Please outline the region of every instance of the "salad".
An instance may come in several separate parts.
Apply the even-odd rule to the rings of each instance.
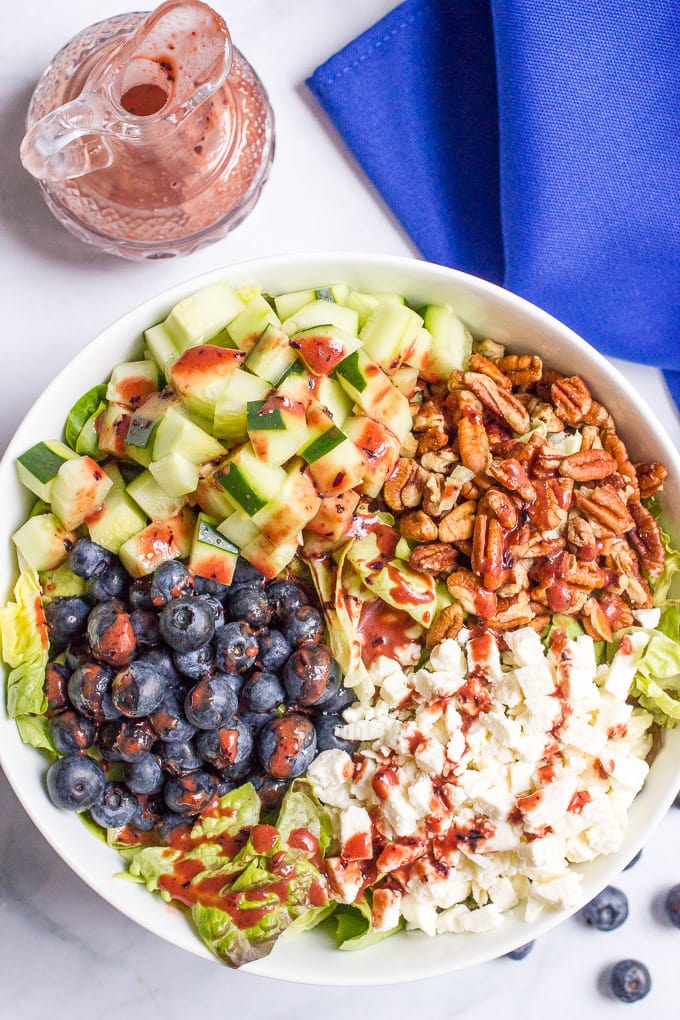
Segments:
[[[680,606],[670,595],[680,558],[662,529],[658,499],[667,470],[659,463],[633,464],[611,416],[578,375],[564,377],[533,356],[472,335],[446,304],[414,309],[402,295],[363,293],[342,284],[273,296],[220,281],[179,302],[163,321],[146,329],[140,359],[115,366],[108,381],[86,392],[67,415],[62,438],[46,438],[17,458],[19,479],[36,497],[29,517],[13,535],[20,567],[13,598],[0,612],[1,655],[8,666],[7,706],[23,740],[45,753],[47,794],[121,851],[125,877],[177,904],[216,957],[237,967],[266,954],[284,933],[329,923],[342,949],[361,949],[405,927],[429,933],[486,931],[517,910],[528,919],[578,901],[581,863],[619,849],[630,804],[641,787],[664,728],[680,720]]]

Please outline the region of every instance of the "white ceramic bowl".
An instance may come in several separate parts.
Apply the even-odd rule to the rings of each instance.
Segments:
[[[278,293],[344,282],[360,290],[399,292],[416,304],[449,302],[476,335],[491,336],[521,352],[537,353],[549,366],[568,374],[579,373],[613,415],[634,460],[659,460],[670,469],[663,497],[668,516],[680,503],[680,459],[665,432],[628,383],[601,355],[554,318],[513,294],[471,276],[411,259],[351,253],[276,256],[228,267],[174,287],[133,310],[97,337],[58,375],[22,422],[0,465],[0,535],[0,597],[8,596],[16,576],[16,565],[8,537],[25,518],[30,499],[16,479],[15,457],[40,439],[58,437],[69,407],[86,389],[106,378],[114,364],[136,354],[144,328],[159,321],[180,298],[221,277],[234,285],[261,284],[266,291]],[[486,934],[442,935],[432,939],[419,932],[401,933],[364,952],[339,953],[328,936],[319,931],[282,939],[270,956],[246,967],[254,973],[297,982],[336,985],[385,984],[437,975],[497,957],[556,925],[573,911],[547,912],[532,926],[510,916],[499,930]],[[112,905],[155,934],[195,954],[212,959],[181,913],[141,887],[112,877],[121,868],[119,855],[92,836],[75,816],[52,807],[44,788],[45,761],[38,751],[21,743],[14,722],[7,719],[3,696],[0,700],[0,761],[15,792],[40,831],[73,870]],[[665,734],[662,748],[652,765],[646,785],[632,806],[625,841],[620,853],[597,860],[582,868],[584,879],[580,907],[616,876],[642,845],[670,805],[680,784],[680,728]],[[680,518],[675,518],[675,540],[680,532]]]

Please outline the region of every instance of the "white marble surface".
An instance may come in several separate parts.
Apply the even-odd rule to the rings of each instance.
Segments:
[[[3,378],[0,412],[0,450],[4,447],[20,419],[58,369],[94,335],[132,306],[177,281],[243,258],[294,250],[347,248],[402,254],[414,253],[411,244],[364,177],[347,158],[333,131],[307,93],[302,80],[316,65],[395,5],[390,0],[221,0],[214,2],[228,20],[235,42],[259,71],[269,91],[277,118],[277,152],[272,173],[258,206],[248,220],[223,241],[184,260],[139,265],[99,255],[65,234],[41,204],[36,188],[19,166],[17,153],[27,102],[36,79],[55,51],[83,25],[126,9],[120,0],[63,0],[57,5],[25,0],[0,11],[0,205]],[[623,927],[610,935],[590,931],[573,918],[543,938],[525,962],[503,960],[427,982],[376,989],[323,991],[234,973],[180,951],[140,929],[100,899],[65,866],[35,829],[0,775],[0,1018],[43,1020],[48,1017],[88,1020],[139,1014],[147,1020],[182,1020],[185,1016],[233,1014],[263,1018],[310,1016],[321,1009],[328,1020],[360,1015],[407,1017],[427,1011],[432,1020],[447,1018],[529,1020],[615,1017],[626,1008],[603,994],[601,974],[615,960],[632,955],[646,961],[653,973],[653,994],[634,1007],[636,1016],[665,1020],[678,1016],[677,963],[680,933],[664,921],[660,903],[667,887],[679,881],[680,811],[671,811],[645,849],[641,862],[619,879],[630,900],[631,916]],[[676,443],[680,442],[680,425],[658,371],[620,363],[620,367],[660,417]]]

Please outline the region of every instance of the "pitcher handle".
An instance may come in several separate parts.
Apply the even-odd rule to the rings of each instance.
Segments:
[[[104,136],[110,129],[106,130],[106,114],[96,93],[85,94],[47,114],[28,131],[21,144],[20,151],[21,161],[26,170],[38,179],[50,182],[57,182],[76,178],[111,165],[114,156]]]

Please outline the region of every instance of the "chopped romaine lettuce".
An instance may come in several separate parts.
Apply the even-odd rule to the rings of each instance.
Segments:
[[[2,658],[11,668],[7,683],[7,711],[11,718],[43,714],[47,706],[43,688],[48,648],[47,627],[42,605],[40,584],[36,571],[29,569],[20,574],[14,590],[14,601],[0,609],[0,634]],[[28,738],[29,744],[38,739],[38,746],[44,746],[44,734],[34,727],[25,726],[22,733],[22,739]]]

